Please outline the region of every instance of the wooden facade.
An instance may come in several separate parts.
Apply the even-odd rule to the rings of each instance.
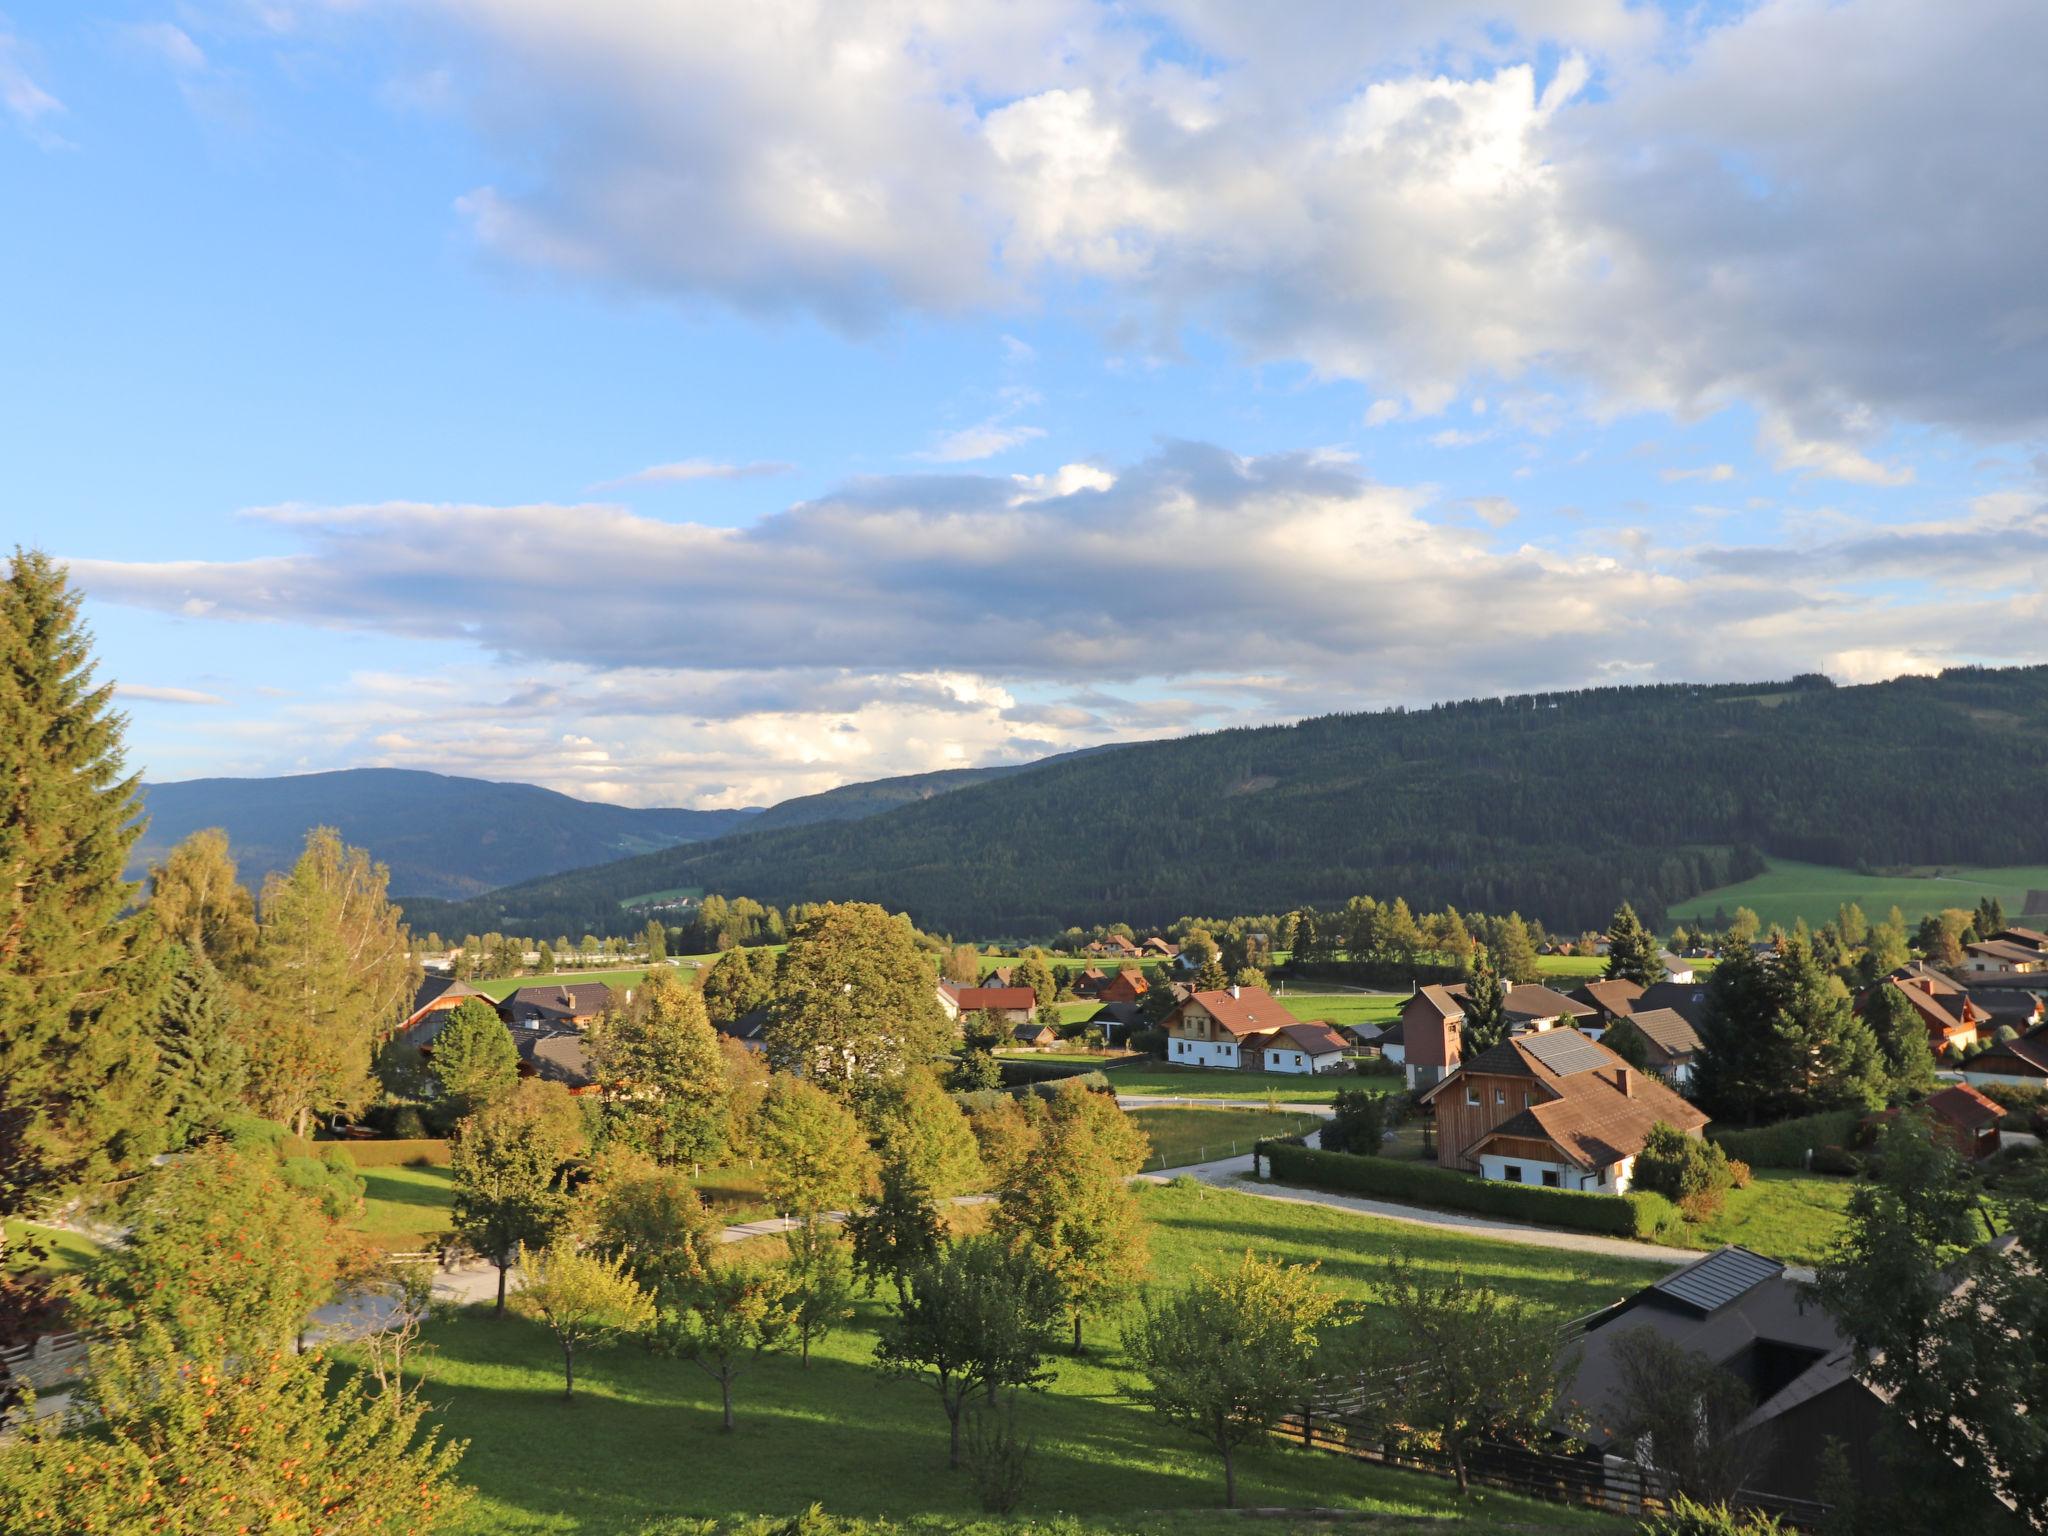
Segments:
[[[1469,1070],[1433,1100],[1439,1161],[1444,1166],[1478,1173],[1480,1165],[1469,1149],[1496,1127],[1518,1113],[1549,1097],[1525,1074],[1472,1074]],[[1553,1161],[1558,1155],[1548,1142],[1531,1142],[1530,1157]]]

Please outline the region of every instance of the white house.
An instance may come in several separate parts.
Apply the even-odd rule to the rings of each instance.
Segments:
[[[1300,1022],[1264,988],[1232,986],[1226,989],[1191,993],[1163,1022],[1168,1041],[1166,1060],[1176,1064],[1232,1070],[1257,1064],[1248,1058],[1247,1049],[1263,1051],[1263,1047],[1249,1045],[1253,1038],[1267,1035]]]

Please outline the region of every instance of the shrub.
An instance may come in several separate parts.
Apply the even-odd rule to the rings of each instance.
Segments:
[[[1863,1164],[1859,1157],[1841,1146],[1822,1146],[1814,1149],[1811,1166],[1813,1172],[1840,1175],[1855,1175],[1861,1172]]]
[[[1739,1158],[1753,1167],[1799,1171],[1805,1168],[1808,1150],[1829,1146],[1842,1147],[1853,1138],[1862,1120],[1862,1112],[1855,1110],[1837,1110],[1780,1122],[1772,1125],[1745,1130],[1714,1131],[1709,1138],[1732,1158]]]
[[[1751,1185],[1753,1177],[1750,1165],[1746,1162],[1730,1158],[1726,1163],[1732,1187],[1739,1189],[1746,1189]]]
[[[1035,1438],[1018,1430],[1015,1418],[1015,1393],[999,1407],[989,1403],[969,1411],[964,1436],[964,1459],[971,1483],[983,1510],[991,1514],[1008,1515],[1019,1505],[1030,1481]]]
[[[1032,1060],[1003,1060],[999,1064],[1003,1086],[1009,1088],[1029,1086],[1038,1082],[1087,1074],[1090,1068],[1082,1063],[1042,1059]]]
[[[1273,1179],[1362,1194],[1423,1206],[1468,1211],[1543,1226],[1560,1227],[1630,1238],[1657,1235],[1643,1224],[1659,1221],[1658,1206],[1638,1204],[1636,1198],[1491,1181],[1427,1164],[1312,1150],[1280,1139],[1259,1144]],[[1668,1202],[1659,1202],[1665,1212],[1673,1210]]]
[[[1733,1183],[1727,1155],[1722,1148],[1687,1134],[1661,1121],[1653,1126],[1634,1167],[1634,1183],[1640,1188],[1663,1195],[1677,1202],[1689,1220],[1699,1221],[1719,1210],[1723,1192]]]
[[[316,1198],[326,1216],[337,1221],[346,1221],[359,1214],[362,1208],[365,1183],[340,1146],[329,1146],[321,1156],[286,1156],[279,1165],[286,1184]]]
[[[1368,1092],[1364,1090],[1339,1090],[1335,1097],[1335,1115],[1322,1126],[1321,1146],[1326,1150],[1362,1156],[1378,1156],[1383,1149],[1385,1136],[1399,1124],[1403,1106],[1396,1096]]]
[[[1990,1083],[1976,1086],[1978,1091],[2005,1109],[2021,1112],[2037,1111],[2048,1108],[2048,1088],[2017,1084]]]
[[[408,1140],[427,1139],[428,1134],[425,1122],[418,1108],[409,1104],[397,1107],[391,1116],[388,1128],[389,1134],[394,1139]]]
[[[1666,1197],[1654,1192],[1632,1190],[1625,1198],[1633,1209],[1635,1221],[1634,1237],[1648,1241],[1665,1241],[1677,1233],[1684,1222],[1680,1212]]]
[[[1792,1536],[1791,1531],[1773,1516],[1761,1510],[1736,1510],[1724,1505],[1707,1505],[1681,1495],[1664,1513],[1647,1520],[1639,1528],[1644,1536]]]

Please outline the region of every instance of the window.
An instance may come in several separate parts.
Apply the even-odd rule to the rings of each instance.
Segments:
[[[1506,1092],[1504,1088],[1497,1087],[1495,1091],[1495,1103],[1499,1106],[1505,1106],[1506,1102]]]
[[[1293,1065],[1298,1066],[1302,1065],[1302,1055],[1296,1052],[1293,1057]]]
[[[1560,1187],[1560,1179],[1557,1170],[1545,1169],[1542,1173],[1542,1182],[1545,1187],[1554,1188]]]
[[[1478,1089],[1474,1086],[1468,1083],[1466,1087],[1465,1101],[1468,1106],[1475,1107],[1481,1105],[1481,1098]]]
[[[1504,1177],[1509,1182],[1520,1183],[1524,1182],[1522,1169],[1520,1165],[1512,1164],[1505,1164],[1504,1169]]]

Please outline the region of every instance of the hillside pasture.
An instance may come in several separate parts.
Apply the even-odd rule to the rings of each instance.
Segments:
[[[719,1433],[716,1385],[687,1362],[658,1357],[633,1344],[579,1352],[576,1401],[562,1402],[560,1352],[536,1325],[474,1311],[429,1329],[428,1391],[450,1436],[471,1441],[459,1474],[481,1492],[459,1529],[466,1533],[629,1535],[655,1517],[793,1516],[814,1502],[853,1516],[924,1517],[963,1524],[979,1515],[967,1476],[946,1470],[946,1421],[927,1385],[884,1377],[871,1363],[884,1302],[873,1299],[816,1352],[809,1371],[784,1354],[752,1364],[736,1386],[737,1433]],[[1169,1287],[1237,1260],[1246,1249],[1320,1267],[1323,1278],[1346,1296],[1363,1297],[1383,1255],[1398,1246],[1434,1268],[1460,1262],[1470,1276],[1526,1297],[1562,1320],[1611,1302],[1662,1273],[1656,1266],[1508,1245],[1183,1184],[1141,1187],[1155,1283]],[[1223,1493],[1214,1456],[1130,1399],[1118,1317],[1090,1322],[1085,1356],[1053,1355],[1047,1390],[1022,1397],[1019,1426],[1037,1439],[1033,1475],[1020,1516],[1073,1516],[1088,1532],[1209,1530]],[[1240,1496],[1245,1505],[1361,1511],[1472,1536],[1531,1531],[1625,1533],[1626,1522],[1485,1492],[1461,1504],[1449,1480],[1379,1468],[1274,1442],[1241,1455]]]
[[[2048,912],[2048,866],[1981,867],[1975,866],[1931,867],[1880,875],[1865,875],[1853,870],[1772,859],[1765,874],[1713,890],[1670,908],[1671,921],[1711,921],[1718,910],[1731,915],[1739,905],[1755,911],[1762,922],[1790,927],[1802,917],[1812,927],[1834,919],[1841,904],[1855,901],[1872,921],[1882,920],[1892,906],[1898,906],[1910,928],[1926,914],[1948,908],[1973,908],[1982,896],[1997,898],[2009,921],[2017,921],[2030,910],[2038,916]]]
[[[1320,1125],[1321,1117],[1304,1113],[1189,1106],[1185,1107],[1137,1107],[1129,1110],[1129,1119],[1147,1134],[1153,1151],[1145,1166],[1148,1171],[1163,1171],[1245,1154],[1261,1139],[1294,1135]]]

